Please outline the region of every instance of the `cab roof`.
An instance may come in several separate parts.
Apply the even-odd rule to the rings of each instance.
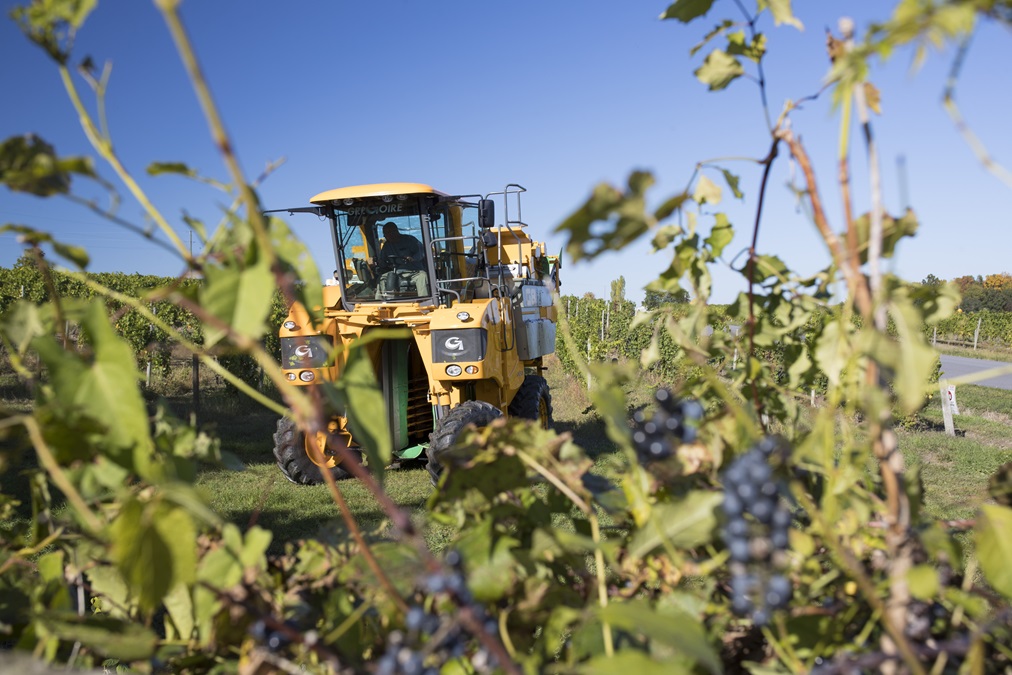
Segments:
[[[322,192],[311,198],[310,202],[314,204],[323,204],[335,200],[367,198],[409,194],[430,194],[440,196],[448,196],[428,185],[416,183],[378,183],[338,188]]]

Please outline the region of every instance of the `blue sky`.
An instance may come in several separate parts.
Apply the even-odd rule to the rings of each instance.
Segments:
[[[707,50],[691,58],[688,51],[722,16],[738,17],[731,2],[720,0],[707,19],[688,25],[658,19],[666,0],[517,0],[510,3],[398,0],[269,2],[188,0],[181,10],[247,175],[254,178],[270,161],[286,160],[260,188],[265,209],[304,205],[317,192],[346,185],[390,181],[421,182],[455,194],[498,191],[511,181],[527,187],[522,213],[536,237],[558,252],[565,239],[550,232],[602,181],[623,184],[630,170],[649,169],[658,179],[649,196],[657,203],[684,188],[697,161],[724,156],[763,157],[769,146],[755,84],[740,78],[725,92],[710,93],[692,75]],[[939,105],[952,50],[932,53],[923,69],[912,75],[908,51],[873,69],[872,79],[882,92],[883,115],[873,121],[881,149],[887,210],[902,211],[898,157],[905,156],[907,193],[922,222],[918,238],[904,242],[891,269],[910,280],[1012,271],[1012,191],[982,169]],[[183,212],[214,225],[229,199],[222,192],[173,176],[148,177],[143,171],[152,161],[185,162],[206,176],[228,179],[160,13],[150,1],[101,2],[78,36],[75,55],[113,64],[107,107],[112,137],[124,162],[187,241]],[[85,154],[90,150],[53,66],[5,17],[0,23],[0,88],[9,95],[0,110],[0,139],[32,131],[54,144],[61,155]],[[0,189],[0,222],[32,225],[90,250],[93,270],[177,275],[182,265],[162,250],[64,200],[44,200]],[[824,31],[847,13],[860,27],[885,18],[891,2],[794,1],[805,31],[761,23],[770,40],[766,69],[771,107],[817,92],[828,69]],[[969,121],[997,160],[1012,164],[1012,134],[1008,133],[1012,88],[1001,64],[1012,63],[1012,34],[996,25],[983,26],[966,62],[958,97]],[[783,152],[772,174],[759,251],[778,254],[799,272],[810,273],[828,263],[824,247],[785,187],[792,168]],[[563,268],[563,293],[608,295],[610,280],[625,275],[629,299],[642,299],[642,287],[668,266],[670,252],[651,253],[647,238],[623,252]],[[836,121],[827,94],[793,115],[793,126],[812,154],[831,220],[838,231],[843,227],[835,175]],[[722,163],[742,176],[743,202],[726,197],[718,209],[727,211],[738,234],[726,252],[728,261],[749,242],[760,173],[754,163]],[[324,270],[332,269],[332,249],[325,228],[312,218],[290,220]],[[714,302],[729,302],[744,286],[740,276],[721,264],[715,272]],[[855,210],[865,212],[869,204],[862,145],[854,145]],[[21,251],[12,235],[0,235],[0,266],[11,265]],[[142,208],[126,195],[118,214],[144,226]],[[75,189],[86,198],[103,194],[96,186],[77,180]],[[104,179],[115,178],[107,167],[98,167]],[[3,0],[4,17],[15,3]]]

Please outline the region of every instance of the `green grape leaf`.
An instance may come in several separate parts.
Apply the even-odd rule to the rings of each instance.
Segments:
[[[0,331],[20,355],[24,354],[34,339],[47,333],[43,320],[39,312],[39,307],[33,303],[23,300],[15,303],[0,319]]]
[[[468,530],[457,543],[457,548],[463,557],[468,577],[468,585],[476,599],[482,602],[494,602],[504,597],[513,585],[516,577],[515,562],[511,550],[519,545],[518,540],[504,536],[493,538],[492,518],[485,518],[476,526]]]
[[[92,594],[96,597],[93,601],[93,606],[97,612],[117,618],[127,618],[130,610],[129,591],[118,569],[110,565],[98,565],[88,569],[86,573]]]
[[[795,27],[799,30],[803,30],[803,25],[793,14],[791,6],[791,0],[758,0],[758,7],[759,11],[769,8],[773,16],[775,25],[779,26],[785,24]]]
[[[679,236],[683,233],[682,227],[675,225],[668,225],[658,229],[652,242],[654,250],[657,251],[665,248]]]
[[[710,254],[714,259],[719,258],[725,248],[733,239],[734,235],[734,231],[732,226],[724,213],[715,213],[715,221],[710,234],[704,242],[710,247]]]
[[[690,195],[686,192],[682,192],[669,198],[659,207],[654,211],[654,218],[658,221],[664,220],[676,212],[680,210],[684,203],[690,199]]]
[[[147,173],[152,176],[164,174],[175,174],[190,177],[197,177],[196,171],[184,163],[178,162],[152,162],[147,168]]]
[[[374,372],[373,366],[363,341],[359,341],[350,349],[347,361],[340,378],[335,385],[347,407],[347,414],[352,434],[359,443],[368,458],[370,468],[379,480],[383,481],[384,469],[390,462],[392,457],[392,441],[389,429],[386,404]]]
[[[104,304],[99,300],[90,303],[82,318],[82,326],[89,336],[93,348],[90,359],[73,351],[65,351],[51,336],[40,336],[33,341],[33,345],[48,368],[55,402],[69,409],[76,409],[106,427],[104,446],[110,448],[110,458],[125,467],[147,474],[153,446],[149,433],[147,411],[137,385],[139,377],[132,349],[127,342],[115,335],[107,317]]]
[[[183,509],[160,502],[143,503],[135,498],[124,504],[119,514],[110,526],[110,536],[113,542],[113,558],[133,595],[143,610],[154,610],[174,585],[192,583],[196,572],[196,529],[189,515]]]
[[[848,348],[845,335],[842,330],[839,322],[831,322],[825,326],[818,338],[812,355],[816,363],[828,379],[831,386],[838,386],[841,380],[841,375],[847,360],[846,352]]]
[[[697,181],[693,195],[693,200],[700,204],[709,204],[716,205],[721,201],[722,193],[721,188],[706,176],[704,175]]]
[[[883,258],[892,258],[895,252],[896,247],[901,239],[907,237],[913,237],[917,231],[919,223],[913,211],[908,209],[901,218],[894,218],[887,214],[883,214],[882,221],[882,245],[881,254]],[[858,247],[861,264],[867,263],[868,259],[870,225],[871,221],[870,213],[865,213],[853,221],[858,241]]]
[[[694,73],[701,82],[707,85],[710,92],[724,89],[733,81],[744,74],[744,70],[740,62],[734,57],[719,49],[714,49],[706,58],[701,66]]]
[[[258,340],[265,331],[272,296],[275,288],[274,279],[265,260],[261,259],[243,269],[233,266],[205,266],[205,282],[198,293],[203,308],[231,327],[235,333]],[[216,325],[205,324],[205,346],[212,346],[222,340],[228,333],[225,329]]]
[[[296,298],[313,317],[322,314],[323,297],[321,283],[321,276],[312,256],[305,244],[296,237],[287,224],[280,218],[272,217],[267,220],[272,246],[284,272],[289,275]]]
[[[654,364],[658,362],[661,358],[661,353],[659,341],[659,331],[655,329],[650,342],[647,348],[643,349],[641,353],[640,364],[644,369],[648,369]]]
[[[222,545],[206,554],[200,562],[197,572],[198,583],[194,586],[193,596],[194,610],[194,621],[202,641],[206,642],[211,638],[213,631],[213,620],[221,606],[221,601],[214,589],[230,589],[241,581],[244,569],[237,556],[242,550],[241,535],[234,524],[227,523],[222,529],[223,540]]]
[[[639,675],[689,675],[694,672],[689,664],[670,659],[656,660],[647,654],[640,651],[628,649],[617,652],[612,656],[599,655],[576,667],[570,671],[582,675],[628,675],[633,672]]]
[[[9,137],[0,146],[0,181],[13,191],[26,193],[41,197],[70,193],[72,173],[92,178],[96,176],[90,159],[81,157],[59,159],[53,146],[34,134],[29,135]]]
[[[712,7],[714,0],[678,0],[669,6],[660,16],[661,20],[674,19],[686,24],[697,18],[705,16]]]
[[[166,625],[167,630],[170,626],[176,631],[175,639],[186,641],[190,639],[195,626],[193,602],[189,587],[185,584],[178,583],[165,595],[163,603],[171,621]],[[172,641],[173,637],[170,632],[168,639]]]
[[[645,600],[634,600],[626,603],[613,602],[599,612],[600,618],[618,629],[642,635],[659,644],[673,647],[681,654],[688,657],[715,675],[723,672],[719,657],[708,641],[706,633],[701,622],[684,610],[672,605],[654,610]]]
[[[975,531],[976,553],[985,576],[987,580],[993,588],[1007,598],[1012,599],[1012,566],[1008,565],[1012,557],[1012,508],[994,505],[983,505],[978,516]]]
[[[736,24],[731,19],[725,19],[713,29],[705,35],[703,39],[690,50],[690,56],[694,56],[699,51],[714,38],[723,33]]]
[[[199,239],[202,243],[206,243],[207,237],[206,225],[202,221],[187,214],[183,214],[182,218],[185,223],[197,233]]]
[[[255,525],[246,532],[240,556],[240,561],[245,569],[255,569],[261,571],[266,570],[266,553],[273,538],[273,533]]]
[[[781,283],[788,281],[789,270],[786,265],[781,259],[774,255],[761,255],[756,257],[752,270],[752,281],[760,284],[771,278]],[[749,268],[746,264],[744,271],[746,278]]]
[[[82,270],[86,268],[90,262],[90,258],[87,252],[83,247],[63,243],[53,240],[52,245],[55,252],[65,259],[73,263]]]
[[[35,620],[50,634],[69,644],[77,642],[103,656],[124,661],[133,661],[151,658],[159,639],[153,632],[138,622],[100,615],[80,616],[69,612],[46,612],[35,616]]]
[[[726,169],[720,169],[725,179],[735,198],[742,200],[745,194],[739,188],[740,181],[740,177]]]
[[[755,36],[751,41],[746,41],[746,39],[744,31],[737,31],[728,35],[728,42],[727,53],[736,56],[744,56],[757,63],[761,60],[765,53],[766,49],[766,39],[764,35],[760,33]]]
[[[634,171],[628,176],[626,192],[621,192],[610,185],[602,183],[596,186],[590,198],[555,229],[555,233],[569,233],[566,250],[574,260],[591,259],[607,251],[620,250],[643,234],[656,224],[654,217],[646,211],[645,192],[654,182],[653,174],[642,171]],[[604,225],[594,226],[604,220]]]
[[[722,500],[722,496],[718,492],[700,491],[692,491],[684,499],[655,505],[651,511],[649,521],[633,535],[628,551],[631,557],[642,558],[663,545],[668,545],[678,548],[689,548],[701,545],[710,541],[717,522],[715,510]]]
[[[907,573],[907,582],[912,596],[920,600],[928,601],[934,598],[939,591],[940,587],[938,572],[934,565],[926,564],[913,566]]]
[[[894,387],[899,398],[899,402],[906,414],[912,413],[922,406],[928,391],[929,379],[937,358],[935,350],[928,344],[923,332],[923,320],[917,309],[907,297],[895,297],[889,311],[896,328],[898,343],[898,356],[893,368],[895,374]]]

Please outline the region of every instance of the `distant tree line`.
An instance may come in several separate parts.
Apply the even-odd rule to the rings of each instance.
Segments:
[[[985,276],[979,275],[975,276],[969,275],[958,277],[951,281],[959,288],[962,298],[960,309],[964,312],[974,312],[984,310],[999,312],[1012,311],[1012,275],[1004,272]],[[930,274],[921,282],[926,285],[934,286],[942,284],[946,281]]]

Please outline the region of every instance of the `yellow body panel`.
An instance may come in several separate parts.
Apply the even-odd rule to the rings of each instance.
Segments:
[[[428,185],[416,183],[379,183],[345,187],[329,190],[318,194],[311,198],[310,202],[314,204],[321,204],[336,200],[391,196],[403,194],[430,194],[445,196],[445,194],[436,190]]]

